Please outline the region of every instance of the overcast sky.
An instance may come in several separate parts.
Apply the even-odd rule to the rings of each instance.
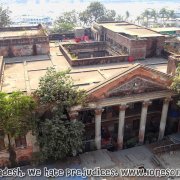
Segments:
[[[12,17],[17,16],[24,14],[33,15],[46,15],[50,16],[54,18],[56,17],[63,12],[75,9],[79,12],[85,9],[91,0],[0,0],[4,5],[9,6],[9,7],[12,12]],[[114,9],[119,14],[124,15],[127,10],[130,12],[130,16],[134,16],[134,17],[140,14],[144,9],[149,8],[154,8],[158,10],[159,9],[163,7],[169,8],[172,9],[177,9],[180,5],[179,1],[177,0],[160,1],[154,0],[155,1],[149,0],[137,0],[131,1],[133,0],[127,0],[125,3],[125,0],[121,0],[121,2],[118,2],[110,3],[110,0],[103,0],[105,6],[109,9]],[[107,1],[108,3],[104,2]]]

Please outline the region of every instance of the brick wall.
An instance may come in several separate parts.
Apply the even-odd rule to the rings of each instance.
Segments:
[[[134,57],[136,59],[144,59],[146,56],[146,39],[135,39],[127,37],[117,33],[115,33],[109,30],[107,30],[107,36],[106,34],[107,39],[109,39],[114,40],[112,41],[120,45],[121,47],[122,45],[122,48],[126,47],[128,49],[129,55]]]
[[[165,40],[165,37],[164,36],[161,36],[157,37],[147,37],[147,50],[146,57],[160,56],[163,49],[164,44]]]
[[[180,54],[179,56],[175,55],[174,56],[172,55],[168,57],[168,58],[167,73],[173,75],[175,75],[176,71],[177,66],[178,67],[180,60]]]
[[[27,56],[34,55],[34,52],[33,47],[35,44],[36,48],[37,55],[49,54],[50,49],[49,44],[49,38],[45,36],[41,36],[43,37],[25,38],[21,37],[14,39],[0,40],[0,56],[6,57],[10,57]]]
[[[35,136],[33,136],[31,131],[29,132],[28,132],[26,136],[26,140],[27,146],[25,147],[21,147],[15,148],[16,155],[16,160],[18,164],[23,164],[23,162],[30,162],[32,157],[33,152],[35,152],[39,151],[39,149],[36,140]],[[10,165],[9,158],[9,154],[7,149],[8,145],[8,141],[7,134],[4,139],[4,144],[5,142],[6,149],[0,151],[0,167],[4,167],[5,166]],[[13,137],[11,140],[12,147],[13,146],[15,147],[15,142]]]
[[[25,44],[23,45],[17,45],[5,46],[1,46],[0,49],[0,56],[7,57],[14,57],[25,56],[29,56],[34,55],[33,48],[33,44]],[[47,42],[43,42],[45,43],[40,43],[36,44],[36,49],[37,55],[49,54],[50,50],[49,43]],[[11,54],[10,52],[11,50]]]
[[[126,55],[111,56],[101,57],[96,57],[80,59],[72,59],[70,55],[67,51],[66,48],[63,47],[63,45],[60,45],[60,50],[64,56],[71,66],[79,66],[92,65],[103,64],[116,63],[126,61],[128,61],[128,57],[130,56]]]

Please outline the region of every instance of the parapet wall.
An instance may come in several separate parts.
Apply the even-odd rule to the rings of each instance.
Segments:
[[[4,60],[2,56],[0,56],[0,91],[1,89],[1,83],[4,69]]]
[[[95,57],[79,59],[72,59],[69,53],[66,48],[62,45],[59,46],[60,50],[64,56],[71,66],[80,66],[93,65],[104,64],[117,63],[125,61],[128,61],[128,57],[130,57],[127,55],[121,55],[111,56],[99,57]],[[77,44],[73,45],[76,46],[80,48],[80,47],[84,47],[84,45],[88,45],[88,44],[92,46],[97,45],[95,46],[100,45],[99,42],[95,42],[95,44],[91,43],[84,44],[84,43],[81,44]],[[101,43],[104,45],[104,42]],[[76,47],[71,48],[73,49]],[[101,46],[100,51],[102,48]],[[66,46],[68,46],[67,44]]]
[[[177,74],[176,73],[176,69],[180,63],[180,55],[172,55],[168,57],[168,58],[167,73],[173,75]]]
[[[16,27],[4,28],[0,28],[1,35],[0,40],[0,56],[7,57],[30,56],[31,55],[40,55],[49,54],[50,49],[49,46],[49,39],[48,35],[41,25],[37,25],[39,26]],[[12,32],[12,37],[11,35]]]

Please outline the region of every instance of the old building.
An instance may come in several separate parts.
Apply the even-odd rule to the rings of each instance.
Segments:
[[[7,57],[29,56],[33,55],[37,55],[48,54],[49,52],[49,40],[48,36],[46,32],[41,25],[37,25],[39,26],[16,27],[6,28],[0,28],[0,56]]]
[[[171,76],[140,64],[136,64],[131,67],[94,86],[87,91],[89,96],[89,106],[86,108],[76,107],[72,108],[72,113],[76,114],[78,119],[85,123],[86,127],[86,140],[92,142],[95,138],[95,144],[98,149],[110,143],[110,138],[121,149],[127,146],[127,141],[133,138],[137,142],[135,143],[143,144],[150,134],[154,134],[155,141],[162,140],[164,136],[168,111],[173,108],[172,104],[169,110],[169,104],[174,96],[173,92],[169,90],[172,80]]]
[[[164,36],[157,32],[144,27],[133,24],[126,22],[118,22],[116,23],[94,23],[91,29],[92,31],[93,36],[96,41],[107,41],[112,47],[118,51],[120,50],[124,50],[126,52],[135,59],[144,59],[147,57],[160,56],[163,48],[164,42]]]
[[[42,56],[38,55],[34,56],[3,58],[0,59],[0,77],[1,81],[0,85],[1,91],[10,93],[13,91],[19,90],[29,94],[38,88],[39,79],[46,73],[48,67],[52,67],[59,71],[70,69],[70,75],[74,81],[74,85],[87,91],[88,97],[88,103],[86,107],[77,106],[72,108],[70,112],[71,121],[81,121],[85,124],[84,151],[89,151],[94,149],[109,148],[115,147],[120,149],[127,148],[137,145],[154,142],[163,139],[164,136],[178,131],[179,116],[175,101],[176,94],[169,88],[172,82],[172,76],[167,73],[167,59],[160,57],[150,57],[143,61],[138,61],[142,63],[128,62],[128,56],[138,55],[138,59],[144,58],[152,53],[153,55],[158,55],[162,47],[164,36],[152,31],[139,27],[139,29],[127,23],[126,26],[133,29],[134,27],[136,32],[143,34],[141,30],[145,33],[143,38],[135,37],[132,38],[132,34],[128,37],[129,30],[125,30],[127,31],[125,36],[116,32],[106,29],[105,39],[98,39],[105,37],[97,31],[95,35],[98,40],[105,40],[106,42],[71,43],[61,43],[60,46],[55,43],[50,43],[50,56],[46,55]],[[35,138],[30,131],[25,137],[19,137],[19,140],[12,140],[18,154],[17,159],[20,163],[23,159],[29,161],[32,155],[37,149]],[[1,165],[8,162],[7,143],[7,139],[6,135],[2,135],[0,141],[1,154],[0,159]],[[118,32],[120,26],[126,23],[122,22],[118,27]],[[154,50],[154,43],[158,46]],[[117,52],[120,48],[121,52]],[[122,54],[126,52],[130,54]],[[149,38],[144,37],[148,35]]]

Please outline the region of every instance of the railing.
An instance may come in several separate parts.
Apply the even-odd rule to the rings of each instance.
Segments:
[[[117,116],[118,117],[113,117],[112,115],[112,117],[108,119],[106,118],[102,118],[102,122],[103,122],[118,121],[119,117]],[[140,112],[139,114],[135,114],[127,115],[125,116],[125,120],[128,119],[132,118],[136,119],[138,119],[136,118],[141,116]],[[161,113],[161,111],[151,111],[153,112],[148,112],[147,115],[151,116],[156,115]],[[89,123],[85,123],[86,126],[90,126],[94,124],[96,122],[93,122]]]
[[[133,114],[127,115],[126,114],[125,119],[133,118],[136,118],[141,116],[140,112],[139,114]],[[160,115],[161,111],[151,111],[153,112],[149,112],[146,114],[151,116],[152,114],[152,116],[157,114],[158,112]],[[102,122],[110,121],[114,120],[118,120],[119,117],[117,116],[118,117],[113,117],[109,120],[105,119],[106,118],[102,119]]]
[[[173,151],[178,150],[180,149],[180,144],[168,144],[170,145],[166,145],[153,148],[153,151],[155,154],[160,153]]]

